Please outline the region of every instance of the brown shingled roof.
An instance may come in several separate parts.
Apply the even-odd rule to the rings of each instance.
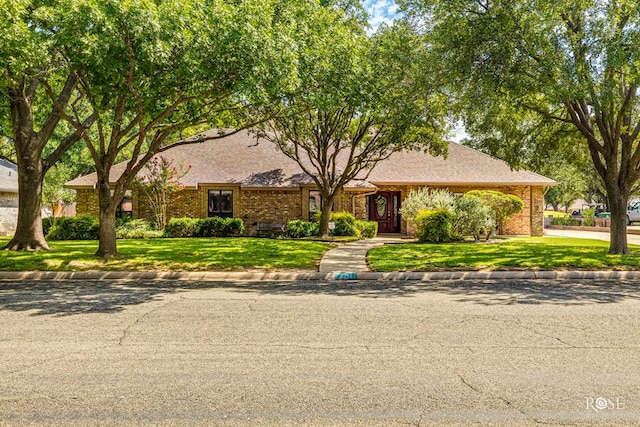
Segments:
[[[191,166],[190,171],[180,180],[186,187],[196,187],[201,184],[238,184],[244,187],[296,187],[302,184],[312,184],[311,178],[302,172],[297,163],[284,155],[269,141],[260,139],[246,131],[215,140],[179,146],[166,151],[160,156],[172,160],[174,165]],[[554,181],[526,170],[514,171],[505,163],[468,147],[450,142],[447,158],[437,157],[418,151],[405,151],[394,154],[377,165],[365,181],[354,181],[347,187],[370,188],[377,184],[467,185],[535,185],[544,186],[555,185]],[[96,174],[92,173],[75,179],[65,184],[71,188],[95,187]],[[114,182],[124,169],[125,163],[119,163],[112,168],[110,180]]]

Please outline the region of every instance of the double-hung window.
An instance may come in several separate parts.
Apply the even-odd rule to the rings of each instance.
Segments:
[[[233,217],[233,190],[208,190],[208,217],[219,217],[228,218]]]

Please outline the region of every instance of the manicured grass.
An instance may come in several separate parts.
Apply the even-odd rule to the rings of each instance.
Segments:
[[[317,262],[328,249],[334,247],[332,243],[309,241],[277,240],[253,238],[187,238],[183,239],[152,239],[118,240],[119,257],[105,262],[93,255],[97,249],[98,241],[49,241],[51,251],[23,252],[0,251],[0,271],[77,271],[84,270],[169,271],[208,271],[260,269],[280,270],[295,269],[315,270]],[[0,247],[8,243],[8,238],[0,238]]]
[[[607,255],[609,243],[604,241],[564,238],[544,237],[542,238],[513,238],[494,243],[462,243],[440,244],[412,243],[388,245],[372,249],[368,255],[368,262],[374,271],[430,271],[453,270],[506,270],[531,269],[535,270],[556,269],[612,269],[631,270],[640,268],[640,246],[629,245],[630,255]]]

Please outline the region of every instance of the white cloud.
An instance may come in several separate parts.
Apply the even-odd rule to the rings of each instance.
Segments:
[[[369,22],[373,30],[374,30],[382,24],[385,23],[390,24],[398,15],[398,6],[394,0],[365,0],[363,3],[366,10],[369,15]]]

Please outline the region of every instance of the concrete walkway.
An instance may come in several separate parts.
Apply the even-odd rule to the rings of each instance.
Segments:
[[[366,258],[367,252],[371,249],[385,244],[402,242],[402,239],[398,238],[377,237],[369,240],[361,240],[347,243],[331,250],[326,253],[320,262],[319,269],[319,273],[351,273],[366,272],[370,271]]]

